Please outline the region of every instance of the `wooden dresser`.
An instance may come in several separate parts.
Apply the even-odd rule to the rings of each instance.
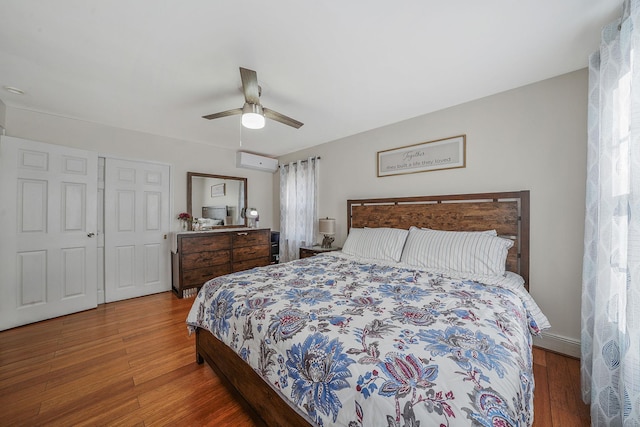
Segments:
[[[271,256],[271,234],[270,229],[246,229],[227,231],[195,232],[177,233],[177,253],[172,253],[172,289],[180,299],[185,295],[185,290],[194,289],[194,292],[208,280],[215,277],[230,273],[270,264]]]

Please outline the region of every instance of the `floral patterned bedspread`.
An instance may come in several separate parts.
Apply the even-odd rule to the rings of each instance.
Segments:
[[[531,298],[523,303],[522,280],[500,278],[491,284],[405,267],[360,262],[343,254],[333,253],[222,276],[207,282],[195,300],[187,321],[189,328],[205,328],[237,352],[263,378],[317,425],[368,426],[529,426],[533,420],[533,384],[531,336],[549,325]]]

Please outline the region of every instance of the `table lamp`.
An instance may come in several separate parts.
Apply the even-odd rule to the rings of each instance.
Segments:
[[[247,219],[248,224],[248,227],[253,228],[257,228],[257,222],[259,219],[259,214],[257,209],[255,208],[246,208],[245,210],[244,208],[244,213],[243,217]]]
[[[331,246],[334,240],[335,230],[335,219],[329,218],[319,219],[319,233],[323,234],[324,236],[321,246],[322,248],[327,249],[331,248]]]

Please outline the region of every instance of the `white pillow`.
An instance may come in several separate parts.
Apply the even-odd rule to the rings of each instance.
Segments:
[[[457,272],[484,275],[504,275],[506,259],[509,248],[513,245],[513,241],[490,235],[485,233],[426,230],[411,227],[401,258],[402,263],[425,268],[451,270]]]
[[[398,262],[401,257],[403,248],[408,234],[408,230],[389,228],[351,228],[348,236],[342,248],[342,252],[354,256],[366,258]]]

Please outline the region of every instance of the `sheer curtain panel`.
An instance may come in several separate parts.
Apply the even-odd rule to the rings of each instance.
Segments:
[[[318,223],[317,210],[319,162],[319,158],[310,158],[280,166],[280,213],[281,217],[280,224],[280,261],[285,262],[299,258],[299,247],[314,245],[317,234]]]
[[[626,0],[622,18],[603,29],[600,50],[590,57],[589,70],[587,183],[582,305],[581,364],[582,393],[584,401],[591,405],[591,421],[593,426],[640,426],[640,118],[640,0]]]

